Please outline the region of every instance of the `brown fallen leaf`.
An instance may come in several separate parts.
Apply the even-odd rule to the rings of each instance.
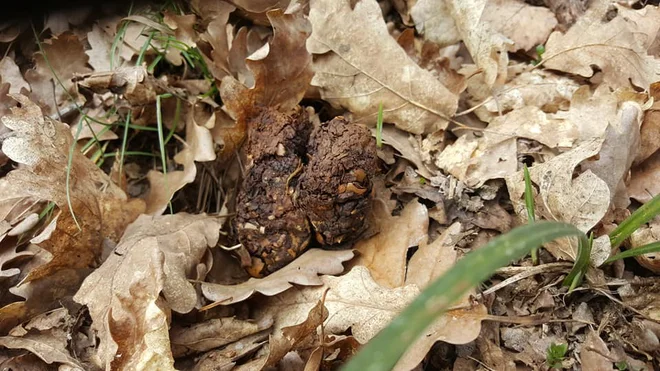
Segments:
[[[30,85],[30,99],[44,107],[44,114],[49,115],[55,114],[58,108],[69,100],[69,93],[75,97],[77,93],[73,90],[74,85],[71,80],[75,74],[82,74],[92,72],[87,63],[89,58],[85,53],[84,47],[78,37],[70,32],[66,32],[42,42],[43,54],[34,54],[35,68],[27,71],[24,76]]]
[[[173,369],[173,361],[168,332],[169,312],[187,313],[198,305],[198,293],[188,279],[201,279],[196,272],[206,272],[203,259],[209,247],[214,247],[217,243],[222,222],[212,216],[181,214],[151,217],[143,215],[127,228],[122,239],[107,260],[85,280],[73,300],[87,306],[100,340],[98,355],[106,369],[163,370]]]
[[[93,266],[100,257],[104,239],[118,241],[125,228],[145,209],[142,200],[128,200],[126,194],[112,182],[106,174],[78,151],[72,151],[71,167],[68,171],[69,151],[73,140],[67,125],[44,117],[39,107],[21,95],[11,96],[22,104],[22,108],[13,108],[12,115],[2,117],[3,124],[14,132],[3,141],[2,150],[8,157],[24,166],[11,172],[0,180],[1,202],[11,202],[18,197],[31,197],[38,200],[55,202],[61,214],[57,220],[56,228],[48,239],[36,243],[53,256],[48,263],[33,269],[24,280],[29,281],[45,277],[60,269],[71,268],[85,268]]]
[[[392,216],[389,211],[379,202],[374,203],[373,210],[375,226],[379,233],[370,238],[359,241],[354,247],[359,253],[352,265],[365,266],[370,272],[374,280],[383,287],[392,288],[403,286],[406,274],[406,258],[408,249],[419,244],[423,240],[427,238],[429,221],[427,208],[415,199],[407,204],[399,216]]]
[[[382,102],[384,122],[394,123],[400,129],[417,134],[433,132],[446,127],[446,119],[455,113],[457,106],[457,97],[444,86],[429,72],[416,65],[390,35],[383,19],[381,10],[376,0],[363,0],[352,6],[349,0],[311,0],[309,17],[313,31],[307,43],[307,49],[314,54],[314,77],[311,84],[318,87],[322,98],[335,106],[340,106],[351,112],[357,120],[372,125],[376,123],[378,108]]]
[[[85,51],[89,58],[88,62],[96,72],[107,71],[111,70],[110,56],[113,40],[112,36],[110,35],[97,23],[92,26],[92,30],[87,33],[87,40],[91,48]]]
[[[512,42],[503,35],[494,31],[494,27],[490,24],[483,21],[487,0],[452,0],[448,1],[442,0],[421,0],[414,5],[411,11],[417,30],[427,38],[442,45],[450,45],[462,40],[476,64],[484,75],[483,80],[488,87],[492,87],[495,83],[502,84],[506,80],[508,59],[507,51]]]
[[[195,365],[192,371],[227,371],[233,368],[237,360],[245,357],[249,354],[251,354],[262,348],[267,341],[269,329],[246,337],[240,340],[230,344],[223,348],[210,351],[201,356],[199,360]]]
[[[235,285],[223,285],[206,282],[201,283],[202,292],[207,299],[226,305],[243,301],[258,292],[267,296],[272,296],[282,293],[295,285],[310,286],[322,285],[323,281],[319,278],[319,274],[332,275],[339,274],[345,271],[342,263],[353,258],[353,252],[349,250],[332,250],[310,249],[281,269],[264,278],[251,278],[246,282]]]
[[[259,106],[273,107],[285,113],[296,107],[302,98],[312,78],[312,58],[305,48],[305,43],[311,31],[309,23],[302,14],[300,10],[290,14],[278,9],[266,12],[273,27],[274,36],[271,42],[264,45],[249,56],[245,62],[248,68],[254,75],[253,85],[247,87],[231,76],[224,77],[220,88],[221,95],[226,106],[240,121],[251,115],[254,107]]]
[[[589,330],[586,339],[582,345],[580,355],[581,365],[583,370],[587,371],[608,370],[612,369],[613,364],[609,349],[608,349],[607,345],[594,330]]]
[[[74,320],[65,308],[61,308],[52,312],[43,314],[33,318],[26,324],[13,329],[8,336],[0,337],[0,346],[12,349],[24,349],[29,351],[50,365],[54,364],[67,365],[77,370],[82,370],[83,366],[72,356],[67,348],[69,332]]]
[[[229,16],[236,8],[231,4],[224,2],[212,2],[218,5],[216,9],[207,9],[207,1],[202,4],[198,1],[192,1],[191,6],[203,17],[207,17],[211,14],[212,19],[208,24],[205,32],[200,35],[200,39],[208,43],[211,49],[203,53],[205,59],[211,73],[215,79],[219,81],[223,78],[232,74],[228,64],[229,47],[231,43],[228,39],[227,30]]]
[[[630,248],[634,249],[660,240],[660,222],[652,221],[649,226],[643,226],[634,231],[630,238]],[[660,253],[649,253],[641,255],[635,257],[639,264],[648,269],[656,274],[660,274]]]
[[[602,71],[603,82],[616,87],[626,87],[632,84],[645,90],[649,88],[651,83],[660,80],[660,62],[647,53],[658,32],[660,25],[660,10],[656,7],[646,7],[637,11],[605,0],[598,0],[592,2],[586,13],[564,34],[557,31],[551,34],[545,46],[546,50],[543,56],[543,65],[548,68],[571,73],[590,78],[594,73],[592,65],[596,66]],[[611,9],[615,9],[613,19],[607,17]]]
[[[421,242],[419,248],[409,260],[405,284],[413,284],[422,289],[450,268],[456,262],[458,255],[454,247],[461,238],[461,223],[457,222],[451,225],[438,237],[430,244],[425,241]]]
[[[640,131],[641,142],[638,154],[634,161],[634,165],[638,165],[653,155],[660,147],[660,82],[656,82],[651,85],[649,95],[654,99],[652,104],[645,113]]]

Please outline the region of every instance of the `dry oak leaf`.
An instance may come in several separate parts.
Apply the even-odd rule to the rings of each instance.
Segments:
[[[520,109],[514,110],[502,116],[493,118],[484,133],[478,137],[471,133],[467,133],[459,138],[456,142],[449,146],[436,157],[435,162],[436,166],[448,172],[471,187],[479,187],[489,179],[502,178],[515,173],[518,169],[518,156],[517,139],[524,138],[535,140],[550,148],[556,149],[570,148],[579,136],[577,126],[568,120],[552,119],[545,113],[535,106],[527,106]]]
[[[641,142],[639,152],[634,162],[634,165],[638,165],[650,157],[660,149],[660,82],[654,82],[650,88],[650,95],[653,99],[652,104],[645,113],[640,131]]]
[[[406,205],[399,216],[392,216],[385,206],[379,202],[374,202],[373,206],[374,222],[379,233],[372,237],[358,241],[354,247],[360,254],[351,265],[359,265],[368,268],[374,280],[383,287],[392,288],[403,286],[406,274],[406,258],[408,249],[417,245],[427,238],[429,222],[428,209],[415,199]]]
[[[476,64],[483,73],[486,86],[491,87],[497,82],[501,84],[506,80],[507,74],[508,56],[507,51],[512,41],[500,33],[495,32],[491,24],[484,22],[484,15],[487,11],[487,0],[421,0],[414,5],[411,11],[417,30],[430,40],[443,45],[450,45],[462,40]]]
[[[312,66],[312,56],[304,47],[311,30],[309,23],[300,10],[292,13],[286,13],[279,9],[266,12],[273,27],[274,34],[272,40],[247,57],[245,62],[248,68],[254,76],[253,86],[246,86],[231,76],[224,77],[219,91],[227,108],[240,120],[251,114],[254,107],[259,106],[273,107],[283,112],[287,112],[296,107],[305,94],[313,75]]]
[[[417,167],[416,171],[423,177],[428,179],[436,175],[436,170],[432,170],[425,164],[419,151],[413,146],[414,137],[410,134],[391,125],[383,125],[381,133],[381,137],[382,143],[390,146],[397,150],[401,155],[401,157],[409,161]],[[372,134],[375,138],[377,130],[376,128],[372,128]]]
[[[573,176],[576,167],[585,160],[599,153],[605,139],[599,138],[585,141],[573,149],[553,158],[547,162],[535,165],[530,168],[530,177],[533,183],[539,187],[539,194],[535,196],[535,204],[536,214],[545,219],[569,223],[586,233],[598,223],[606,213],[610,205],[610,191],[606,182],[589,170],[584,171],[576,177]],[[507,187],[516,212],[521,218],[526,218],[526,211],[523,198],[525,188],[522,170],[506,178]],[[567,260],[573,260],[577,255],[577,246],[574,239],[563,238],[544,245],[555,257]]]
[[[245,300],[257,292],[267,296],[277,295],[291,288],[293,284],[305,286],[315,286],[324,284],[318,275],[333,275],[342,273],[344,269],[342,263],[353,258],[353,252],[349,250],[332,250],[310,249],[283,268],[264,278],[251,278],[246,282],[235,285],[223,285],[206,282],[201,284],[203,294],[207,299],[227,305]]]
[[[217,244],[222,221],[209,215],[178,214],[152,217],[143,215],[130,225],[114,251],[99,268],[87,277],[74,297],[75,301],[88,307],[96,331],[101,341],[98,355],[107,369],[154,370],[173,370],[173,361],[168,332],[169,310],[184,314],[194,309],[198,302],[198,293],[188,279],[202,279],[197,272],[206,272],[208,268],[203,261],[209,247],[213,247]]]
[[[638,229],[631,235],[630,240],[631,245],[630,248],[637,248],[660,240],[660,223],[654,220],[649,223],[649,226],[643,226]],[[637,256],[635,258],[641,265],[656,274],[660,274],[660,253],[649,253]]]
[[[2,78],[2,82],[10,84],[9,93],[14,94],[20,93],[22,88],[29,90],[29,85],[24,79],[18,67],[13,59],[9,56],[5,56],[0,62],[0,75]]]
[[[449,90],[430,72],[419,67],[389,34],[379,4],[374,0],[364,0],[357,2],[353,9],[349,0],[311,0],[309,18],[313,32],[307,42],[307,49],[314,54],[314,77],[311,84],[318,87],[322,98],[335,106],[341,106],[352,113],[356,121],[362,121],[366,124],[376,124],[378,108],[382,102],[384,121],[395,124],[398,128],[415,134],[430,133],[446,127],[448,118],[457,110],[458,97]]]
[[[389,289],[379,286],[373,279],[366,267],[356,266],[346,274],[338,277],[330,276],[321,276],[322,286],[300,288],[296,290],[289,290],[277,296],[265,298],[257,308],[255,317],[270,316],[274,317],[274,328],[279,329],[296,324],[310,312],[327,290],[324,304],[329,314],[323,326],[324,334],[342,334],[350,328],[356,340],[364,344],[382,329],[419,294],[420,290],[416,285],[407,285],[403,287]],[[424,334],[417,345],[417,349],[404,356],[403,361],[397,369],[406,370],[405,365],[411,365],[419,354],[423,354],[415,364],[406,369],[411,369],[421,361],[436,340],[440,340],[456,344],[468,343],[478,336],[480,329],[479,323],[487,312],[482,305],[458,310],[450,311],[429,327],[429,333]],[[420,351],[418,347],[427,347]]]
[[[73,90],[74,85],[71,80],[75,74],[84,74],[92,71],[87,65],[89,58],[82,43],[77,36],[69,32],[65,32],[42,43],[43,53],[34,53],[35,68],[26,72],[25,76],[31,88],[30,99],[36,102],[45,105],[47,109],[44,113],[50,115],[56,112],[55,108],[68,99],[70,94],[77,95]]]
[[[128,200],[126,194],[112,182],[104,172],[78,151],[72,151],[71,167],[68,172],[69,153],[73,140],[67,125],[43,116],[39,107],[20,94],[14,97],[23,107],[12,109],[12,115],[2,117],[3,124],[14,132],[3,141],[2,150],[7,156],[22,166],[12,171],[0,180],[0,204],[24,197],[53,202],[58,206],[60,213],[55,229],[48,239],[36,243],[52,255],[52,259],[47,263],[32,270],[27,277],[27,281],[47,276],[60,269],[73,268],[87,268],[95,265],[101,254],[104,239],[118,241],[125,228],[144,210],[144,202],[136,199]],[[69,177],[70,192],[67,192],[67,173]],[[70,195],[70,209],[66,194]],[[71,214],[71,209],[75,215],[75,220]]]
[[[31,320],[26,324],[13,329],[8,336],[0,337],[0,346],[11,349],[24,349],[39,357],[43,361],[50,365],[54,363],[70,366],[74,370],[84,370],[83,366],[72,356],[67,348],[70,334],[70,327],[72,326],[74,319],[70,317],[66,309],[61,308],[54,311],[37,316]]]
[[[554,13],[545,7],[539,6],[532,6],[521,0],[488,0],[482,15],[481,21],[489,24],[493,31],[500,33],[513,41],[513,45],[508,49],[511,51],[522,50],[529,50],[544,43],[552,31],[558,23]]]
[[[657,151],[650,157],[640,164],[632,169],[630,179],[627,185],[627,191],[630,197],[642,203],[645,203],[651,200],[655,195],[660,194],[660,151]]]
[[[645,90],[649,88],[651,83],[660,80],[660,61],[647,53],[658,32],[660,25],[660,8],[653,6],[645,7],[640,10],[634,10],[615,4],[607,0],[596,0],[582,17],[564,34],[557,31],[551,34],[545,46],[546,50],[543,56],[543,65],[548,68],[571,73],[590,78],[594,74],[593,65],[597,66],[602,72],[603,82],[615,87],[626,87],[632,84]],[[608,17],[612,9],[616,10],[613,20]]]

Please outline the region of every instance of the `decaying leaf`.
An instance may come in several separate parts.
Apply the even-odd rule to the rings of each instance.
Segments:
[[[428,179],[435,175],[435,171],[430,170],[423,160],[419,152],[415,148],[412,143],[413,137],[408,133],[391,125],[384,125],[381,133],[382,143],[391,146],[399,152],[403,158],[409,161],[416,166],[418,174]],[[372,134],[376,136],[376,128],[372,128]]]
[[[12,115],[1,118],[4,125],[13,131],[12,136],[4,140],[2,147],[4,153],[13,160],[25,166],[11,172],[0,180],[0,201],[13,203],[16,198],[25,197],[54,202],[62,213],[57,220],[56,227],[48,239],[36,243],[53,256],[47,264],[34,268],[25,279],[32,280],[45,277],[58,270],[68,268],[85,268],[93,266],[100,257],[104,238],[118,241],[126,226],[134,220],[144,209],[144,203],[140,200],[128,200],[124,192],[112,182],[106,174],[78,151],[73,151],[70,169],[68,165],[69,150],[73,141],[68,126],[60,122],[44,117],[39,107],[23,96],[13,96],[23,107],[12,109]]]
[[[651,200],[655,195],[660,194],[660,152],[657,152],[642,163],[632,169],[630,181],[627,185],[627,191],[630,197],[642,203],[645,203]]]
[[[383,287],[392,288],[403,286],[406,274],[406,258],[408,249],[418,244],[427,237],[429,221],[427,207],[415,200],[407,204],[399,216],[391,216],[389,210],[380,203],[374,203],[374,220],[378,223],[376,227],[379,233],[372,237],[358,242],[354,248],[360,253],[353,264],[367,267],[374,280]]]
[[[342,263],[353,258],[353,252],[349,250],[341,250],[331,251],[316,249],[310,249],[285,267],[264,278],[251,278],[246,282],[236,285],[222,285],[205,282],[201,284],[203,294],[207,299],[227,305],[243,301],[257,292],[267,296],[276,295],[289,289],[295,284],[305,286],[313,286],[320,285],[324,282],[317,275],[322,274],[330,275],[338,274],[344,271]]]
[[[20,93],[22,88],[29,90],[29,84],[25,80],[21,74],[19,68],[11,57],[5,56],[0,62],[0,76],[2,76],[2,82],[10,84],[9,93],[14,94]]]
[[[652,221],[649,226],[642,226],[633,233],[630,238],[630,248],[636,248],[644,246],[644,245],[656,242],[660,240],[660,224],[654,221]],[[656,253],[650,253],[637,256],[635,258],[642,266],[650,270],[656,274],[660,274],[660,254]]]
[[[616,87],[626,87],[631,84],[647,90],[651,83],[660,80],[660,62],[652,56],[648,55],[647,51],[655,39],[660,25],[660,10],[656,7],[646,7],[640,10],[634,10],[603,0],[597,0],[592,2],[587,12],[564,34],[557,31],[551,34],[546,44],[546,50],[543,56],[545,67],[575,74],[590,78],[594,73],[592,65],[597,66],[602,72],[604,82]]]
[[[143,215],[128,227],[122,239],[108,259],[84,281],[74,300],[87,306],[101,342],[98,355],[107,369],[162,370],[174,369],[168,334],[168,321],[170,309],[182,314],[191,311],[198,303],[198,293],[188,279],[200,279],[198,272],[205,274],[208,268],[202,260],[208,248],[217,245],[221,221],[207,215],[178,214],[152,217]]]
[[[438,237],[431,243],[424,241],[420,243],[420,247],[410,259],[405,284],[413,284],[422,289],[450,268],[454,264],[457,259],[457,252],[454,248],[461,237],[461,224],[458,221],[450,226]]]
[[[455,113],[457,106],[457,97],[444,86],[429,72],[416,65],[388,33],[380,8],[375,0],[358,1],[353,8],[349,1],[313,0],[310,4],[310,19],[313,31],[307,43],[307,49],[314,54],[314,77],[311,84],[318,87],[322,98],[336,106],[340,106],[350,111],[357,121],[375,125],[379,105],[383,103],[384,121],[394,123],[398,128],[417,134],[433,132],[446,126],[446,119]]]

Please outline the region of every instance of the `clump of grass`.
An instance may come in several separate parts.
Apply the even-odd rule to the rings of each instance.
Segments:
[[[563,369],[562,363],[565,359],[568,348],[568,344],[564,344],[562,343],[558,344],[552,343],[547,350],[546,357],[546,361],[549,368],[554,369]]]

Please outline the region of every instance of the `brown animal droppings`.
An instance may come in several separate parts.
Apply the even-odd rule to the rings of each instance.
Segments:
[[[264,109],[250,123],[247,153],[251,163],[238,195],[237,212],[235,223],[239,241],[252,257],[252,264],[247,270],[252,276],[259,277],[269,274],[287,264],[306,248],[309,242],[311,233],[308,221],[303,211],[295,207],[291,195],[287,190],[297,182],[296,174],[302,165],[299,154],[303,154],[311,127],[302,109],[290,116],[283,114],[271,109]]]
[[[319,243],[332,246],[337,244],[355,241],[367,229],[366,218],[370,208],[370,198],[373,176],[378,172],[378,163],[375,142],[367,128],[350,123],[342,117],[338,117],[326,123],[312,134],[308,146],[308,153],[310,160],[298,182],[296,203],[303,209],[316,231],[316,238]]]

